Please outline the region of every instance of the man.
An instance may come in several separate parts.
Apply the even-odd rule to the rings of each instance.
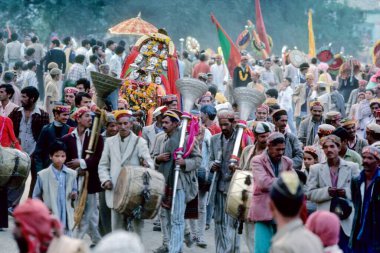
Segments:
[[[21,53],[22,53],[21,47],[21,43],[18,40],[18,36],[16,33],[12,33],[11,38],[11,42],[7,43],[7,44],[5,47],[4,57],[4,61],[9,69],[12,70],[14,66],[17,61],[21,61],[22,57]]]
[[[322,243],[317,236],[303,226],[302,220],[300,218],[300,210],[304,200],[304,196],[301,183],[296,173],[292,172],[283,172],[280,176],[278,180],[274,182],[272,189],[270,191],[270,209],[277,226],[277,231],[272,239],[272,243],[270,251],[272,253],[282,252],[291,253],[302,253],[306,252],[315,253],[320,253],[324,252]]]
[[[321,140],[322,138],[331,134],[335,131],[336,128],[334,126],[327,124],[322,124],[318,127],[318,131],[316,139],[313,145],[311,146],[315,148],[318,158],[318,162],[321,163],[325,162],[326,161],[326,157],[323,151],[323,146],[322,148]]]
[[[252,79],[251,78],[250,69],[247,63],[248,63],[248,56],[243,56],[242,55],[240,64],[236,67],[235,68],[233,74],[233,88],[243,87],[247,87],[248,83],[251,82]]]
[[[20,90],[16,84],[15,83],[17,77],[15,75],[12,71],[6,71],[3,75],[3,76],[2,80],[3,84],[8,84],[12,86],[15,92],[11,100],[11,102],[12,102],[19,106],[21,105],[21,94]]]
[[[374,146],[380,148],[380,125],[379,125],[375,123],[371,123],[367,125],[366,130],[366,138],[368,142],[369,145]]]
[[[214,189],[210,189],[210,192],[215,192],[215,199],[211,199],[215,206],[214,216],[215,228],[215,240],[216,252],[239,252],[240,244],[240,237],[237,232],[237,227],[234,225],[238,222],[225,212],[225,206],[227,194],[234,170],[230,165],[230,161],[236,138],[237,131],[234,128],[234,124],[235,116],[233,111],[223,110],[217,114],[219,125],[222,132],[211,137],[210,154],[209,165],[211,174],[217,173]]]
[[[60,47],[60,43],[58,39],[53,39],[50,46],[50,50],[46,53],[45,60],[45,70],[49,69],[48,68],[48,64],[52,62],[54,62],[59,65],[58,66],[58,67],[62,72],[64,74],[66,70],[66,58],[65,54],[61,48]]]
[[[74,106],[75,108],[75,95],[80,91],[77,88],[73,87],[66,87],[64,90],[64,101],[66,105],[71,106],[71,108],[72,110]]]
[[[380,234],[380,227],[378,226],[380,219],[380,214],[378,210],[378,205],[380,193],[380,149],[373,147],[365,147],[362,154],[363,158],[363,171],[361,171],[359,177],[353,179],[351,184],[352,200],[354,207],[354,214],[353,225],[350,240],[350,245],[354,252],[380,252],[380,243],[378,239]]]
[[[273,64],[271,67],[271,70],[274,75],[275,79],[275,83],[278,84],[279,84],[284,80],[283,75],[283,70],[282,70],[279,57],[275,56],[277,57],[274,57]],[[290,86],[291,82],[291,80],[289,84]]]
[[[336,128],[341,126],[341,122],[342,116],[339,112],[335,111],[328,111],[326,114],[325,119],[325,123],[334,126]]]
[[[75,83],[75,87],[78,91],[79,92],[91,93],[90,92],[91,84],[88,79],[85,78],[82,78],[78,79]]]
[[[75,52],[73,49],[73,42],[72,38],[68,36],[63,39],[63,45],[64,43],[63,51],[65,55],[66,65],[66,70],[62,72],[67,73],[71,69],[72,65],[75,61]]]
[[[34,57],[34,59],[37,65],[37,71],[36,71],[38,83],[39,85],[39,90],[41,90],[44,88],[43,83],[43,69],[42,60],[45,56],[45,52],[43,46],[39,41],[39,39],[37,36],[33,36],[31,39],[32,44],[28,47],[28,49],[31,48],[35,50]]]
[[[37,90],[38,88],[38,82],[36,74],[37,66],[35,61],[29,61],[27,64],[27,68],[29,69],[25,72],[23,82],[23,88],[30,86],[35,87]],[[41,94],[42,99],[43,98],[43,94]]]
[[[105,63],[110,64],[110,61],[111,59],[114,54],[115,49],[117,45],[113,40],[109,40],[106,42],[105,57]]]
[[[219,92],[223,94],[224,94],[225,90],[226,81],[224,80],[228,79],[228,71],[225,66],[226,65],[222,64],[222,56],[218,54],[218,55],[215,56],[215,64],[212,65],[210,69],[211,73],[212,73],[214,82],[217,87]]]
[[[352,105],[356,104],[357,102],[358,94],[361,92],[366,92],[366,87],[368,82],[365,80],[359,80],[358,84],[358,88],[354,89],[350,94],[347,104],[347,112],[350,112]]]
[[[324,110],[323,106],[322,105],[319,101],[314,101],[310,103],[310,111],[311,115],[304,119],[299,126],[298,137],[304,146],[309,146],[314,144],[314,140],[318,130],[318,126],[324,123],[324,119],[322,115]]]
[[[355,76],[354,74],[350,75],[349,71],[343,71],[338,78],[339,84],[337,89],[339,92],[339,93],[343,95],[345,103],[348,103],[351,92],[359,87],[358,80]]]
[[[74,64],[70,68],[66,78],[66,80],[72,83],[74,83],[78,80],[82,78],[87,78],[87,75],[86,70],[84,66],[85,56],[83,55],[77,55],[79,56],[75,56]]]
[[[155,121],[152,125],[143,127],[142,132],[142,137],[146,140],[150,153],[151,154],[152,154],[157,134],[162,133],[163,131],[162,124],[162,120],[163,114],[167,111],[167,107],[166,106],[162,106],[157,108],[156,108],[154,112],[153,113],[153,117]]]
[[[269,203],[270,197],[269,192],[273,184],[282,172],[292,170],[292,160],[284,156],[285,148],[285,137],[282,133],[274,132],[267,137],[267,150],[261,154],[254,157],[251,162],[251,168],[254,176],[253,179],[253,195],[247,221],[255,222],[254,239],[254,252],[259,253],[269,252],[270,242],[275,230],[275,225],[273,221],[273,215],[269,208]]]
[[[66,123],[69,118],[70,114],[70,106],[58,105],[54,105],[53,110],[54,118],[53,122],[43,127],[38,139],[36,143],[36,146],[33,158],[35,163],[36,171],[38,172],[46,168],[50,165],[51,161],[49,157],[49,152],[47,152],[49,148],[54,142],[62,137],[68,133],[70,127]]]
[[[215,135],[221,132],[221,130],[217,123],[215,121],[216,115],[217,117],[217,112],[214,106],[207,104],[209,105],[203,105],[201,108],[200,113],[201,111],[201,116],[200,116],[202,124],[209,130],[212,135]]]
[[[267,122],[268,120],[269,112],[269,108],[266,104],[262,104],[256,108],[256,110],[254,114],[255,120],[251,120],[247,122],[247,127],[251,129],[258,123],[256,122]]]
[[[8,115],[19,105],[17,105],[10,101],[12,98],[15,92],[11,84],[3,84],[1,85],[0,86],[0,116],[8,117]]]
[[[49,124],[49,115],[43,110],[38,108],[36,104],[37,104],[39,93],[37,89],[33,87],[27,87],[21,90],[21,107],[16,108],[9,114],[9,118],[12,120],[14,128],[15,135],[20,141],[23,151],[27,153],[30,156],[32,156],[35,149],[36,143],[44,126]],[[21,196],[24,190],[24,184],[17,189],[9,191],[9,202],[11,206],[15,206],[19,203]],[[37,173],[36,169],[33,162],[31,169],[31,174],[32,178],[30,195],[32,193],[34,184],[36,179]]]
[[[3,33],[0,33],[0,67],[2,70],[3,72],[5,68],[5,67],[3,63],[4,63],[4,59],[5,47],[5,43],[3,41]]]
[[[166,95],[162,97],[162,104],[168,108],[168,110],[177,110],[178,108],[178,99],[176,95],[172,94],[170,95]]]
[[[342,127],[340,127],[336,129],[332,134],[337,136],[340,138],[341,142],[341,148],[339,154],[340,157],[346,161],[348,161],[353,162],[358,164],[360,169],[362,163],[362,159],[360,155],[356,152],[355,151],[348,148],[348,143],[349,133]]]
[[[365,140],[359,137],[356,132],[356,121],[352,119],[346,118],[342,120],[341,121],[341,125],[348,133],[348,140],[347,144],[348,148],[355,151],[359,154],[361,154],[364,147],[368,145],[368,142]]]
[[[207,62],[207,55],[203,53],[202,53],[199,58],[199,63],[195,64],[193,69],[192,76],[194,78],[198,79],[199,75],[199,74],[203,73],[206,74],[210,72],[210,67],[208,63]]]
[[[87,232],[90,236],[93,244],[97,244],[101,238],[98,228],[98,218],[99,214],[97,206],[97,198],[96,193],[101,192],[102,190],[100,183],[98,172],[98,165],[103,149],[103,139],[98,136],[96,145],[93,148],[93,154],[89,154],[86,152],[89,148],[89,144],[91,133],[90,127],[92,123],[91,112],[87,107],[81,107],[76,110],[72,116],[77,121],[77,126],[71,133],[66,135],[61,138],[61,141],[66,144],[67,148],[66,157],[66,166],[72,169],[77,170],[79,178],[78,180],[79,190],[79,197],[84,189],[81,188],[84,178],[83,176],[88,173],[87,197],[82,218],[79,225],[74,231],[74,237],[82,239]]]
[[[317,80],[318,82],[319,76],[317,64],[317,58],[313,57],[311,60],[311,62],[310,66],[308,70],[308,74],[309,73],[313,75],[314,83],[316,84]]]
[[[60,87],[61,73],[60,69],[56,68],[55,68],[50,71],[51,81],[48,82],[45,88],[45,93],[44,102],[46,110],[49,113],[51,122],[53,120],[54,116],[52,111],[54,104],[58,103],[61,99],[60,94],[60,90],[59,92]]]
[[[184,64],[184,77],[192,77],[192,64],[190,60],[189,59],[189,53],[186,51],[185,50],[182,54],[183,57],[182,60]]]
[[[169,110],[164,113],[162,121],[163,128],[165,133],[160,141],[156,140],[158,145],[153,154],[155,163],[155,168],[164,175],[166,184],[166,192],[161,205],[161,222],[164,232],[167,228],[170,234],[169,238],[163,238],[170,241],[168,242],[164,240],[163,246],[157,249],[156,252],[168,252],[173,253],[181,251],[184,239],[185,221],[185,210],[187,203],[196,198],[198,191],[198,181],[196,171],[200,166],[202,158],[198,144],[196,140],[191,144],[185,146],[190,146],[192,150],[183,150],[189,155],[174,159],[175,152],[178,148],[181,132],[180,127],[180,119],[178,114],[173,111]],[[174,170],[175,166],[180,166],[179,177],[176,191],[174,213],[170,214],[172,206],[172,193],[174,185]],[[186,142],[190,141],[186,137]]]
[[[275,126],[275,130],[283,134],[285,138],[285,153],[284,155],[293,160],[293,165],[295,169],[301,169],[303,161],[303,153],[301,145],[301,143],[295,135],[286,131],[287,121],[288,123],[288,116],[286,111],[282,109],[281,109],[274,111],[272,115],[273,123]]]
[[[302,63],[299,67],[299,83],[305,83],[307,78],[307,74],[309,70],[310,66],[308,63]],[[314,83],[314,77],[315,76],[311,75],[313,81]]]
[[[276,79],[275,75],[272,71],[271,69],[272,63],[270,58],[269,58],[264,61],[264,66],[265,70],[261,73],[261,77],[260,78],[264,85],[265,85],[270,88],[276,88],[277,83],[275,79]]]
[[[114,189],[119,175],[122,168],[129,165],[134,166],[140,166],[140,159],[142,160],[145,167],[153,168],[153,162],[149,154],[149,150],[145,140],[135,135],[131,130],[134,119],[130,110],[119,110],[115,112],[115,118],[119,127],[119,133],[112,137],[107,138],[106,141],[103,153],[102,153],[99,165],[99,176],[102,188],[106,190],[105,194],[105,198],[107,205],[111,210],[111,223],[112,231],[119,229],[123,229],[127,230],[128,226],[127,222],[124,216],[113,209]],[[133,230],[141,237],[141,231],[143,227],[143,221],[133,217],[128,217],[133,219]]]
[[[81,47],[77,48],[77,50],[75,52],[76,55],[82,55],[86,56],[88,51],[89,51],[91,47],[90,42],[88,39],[85,39],[81,41]]]
[[[306,82],[301,84],[295,88],[293,95],[293,101],[295,104],[294,115],[297,120],[297,126],[298,126],[301,120],[307,116],[308,108],[310,101],[310,97],[312,93],[313,84],[314,80],[312,75],[307,73],[306,78]]]
[[[309,176],[306,184],[307,196],[310,201],[316,202],[317,206],[317,210],[325,210],[330,211],[332,200],[337,197],[346,199],[347,201],[351,201],[351,190],[350,188],[351,180],[359,175],[359,165],[351,162],[346,161],[339,157],[339,153],[341,148],[341,142],[340,138],[334,135],[328,135],[321,140],[321,142],[327,161],[323,163],[319,163],[311,166]],[[339,246],[344,252],[348,252],[348,242],[352,227],[353,213],[350,214],[345,212],[345,219],[341,219],[341,228]]]
[[[120,79],[122,70],[123,62],[123,58],[124,48],[120,46],[117,46],[115,50],[115,54],[110,58],[109,66],[110,64],[110,71],[112,75],[113,76]]]

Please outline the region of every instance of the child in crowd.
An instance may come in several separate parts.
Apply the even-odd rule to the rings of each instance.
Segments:
[[[66,152],[67,148],[63,142],[57,141],[52,144],[49,150],[49,153],[52,163],[48,168],[44,169],[38,173],[37,180],[33,193],[33,197],[42,200],[51,211],[53,215],[57,216],[61,222],[66,235],[71,235],[71,232],[74,226],[74,209],[73,202],[71,202],[77,198],[77,180],[76,182],[77,172],[68,168],[64,164],[66,160]]]
[[[310,167],[313,165],[318,163],[318,157],[317,150],[312,146],[305,146],[304,149],[303,166],[302,170],[308,178],[310,171]],[[308,200],[306,204],[308,215],[309,215],[315,211],[316,209],[316,204],[313,202],[309,201]]]

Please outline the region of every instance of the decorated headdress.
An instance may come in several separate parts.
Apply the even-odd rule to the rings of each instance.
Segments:
[[[330,111],[326,113],[326,119],[331,120],[337,120],[341,118],[341,116],[340,112],[334,111]]]
[[[311,155],[311,157],[312,155],[314,159],[318,160],[318,154],[316,149],[312,146],[305,146],[303,150],[305,154],[306,153],[307,153]]]
[[[362,153],[363,154],[368,153],[372,155],[378,160],[380,160],[380,151],[377,147],[371,146],[367,146],[363,148]]]
[[[156,108],[153,113],[153,117],[155,118],[160,115],[164,114],[168,109],[166,106],[161,106],[157,108]]]
[[[346,127],[350,125],[356,124],[356,121],[353,119],[349,118],[345,118],[340,121],[342,127]]]
[[[178,101],[178,99],[176,95],[172,94],[168,95],[166,95],[162,97],[162,102],[165,104],[170,103],[174,101]]]
[[[71,109],[71,107],[70,106],[62,105],[56,104],[58,105],[54,105],[53,110],[54,111],[60,113],[70,113]]]
[[[377,134],[379,134],[380,132],[380,125],[379,125],[375,123],[371,123],[366,126],[366,130],[371,131]]]
[[[285,137],[282,133],[278,132],[273,132],[268,136],[267,140],[267,144],[269,144],[273,142],[274,140],[281,139],[285,141]]]
[[[64,89],[64,93],[67,94],[74,94],[74,95],[80,91],[76,88],[74,87],[67,87]]]
[[[310,109],[311,111],[313,107],[318,106],[322,107],[323,110],[323,104],[322,106],[321,102],[317,101],[311,101],[310,104]]]
[[[274,131],[273,130],[272,126],[269,123],[265,122],[257,122],[257,123],[253,130],[254,133],[259,134],[266,133]]]
[[[235,119],[235,115],[233,111],[227,110],[220,110],[217,114],[217,116],[219,120],[222,119]]]
[[[113,112],[114,115],[116,120],[120,119],[122,117],[131,117],[133,116],[132,111],[128,110],[117,110]]]
[[[258,111],[260,109],[266,110],[266,111],[269,115],[269,109],[268,105],[264,104],[261,104],[261,105],[257,107],[256,111]]]
[[[324,143],[325,143],[329,141],[331,141],[339,146],[341,146],[341,140],[338,136],[331,134],[327,136],[326,136],[322,138],[321,138],[320,142],[322,145],[323,147]]]
[[[176,112],[172,110],[167,110],[163,115],[163,117],[169,117],[176,120],[176,121],[180,122],[180,117],[177,112]]]
[[[274,98],[267,98],[264,103],[265,104],[268,106],[269,106],[273,105],[278,104],[277,100]]]
[[[330,135],[336,128],[334,126],[327,124],[321,124],[318,128],[318,133],[325,136],[326,135]]]
[[[91,111],[90,110],[88,107],[84,106],[79,108],[72,114],[72,118],[76,120],[77,120],[84,114]]]

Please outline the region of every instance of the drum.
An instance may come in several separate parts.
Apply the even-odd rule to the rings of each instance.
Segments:
[[[162,174],[154,170],[139,166],[126,166],[120,171],[114,191],[114,199],[113,206],[116,211],[129,217],[144,219],[151,219],[155,217],[159,209],[164,192],[165,186],[165,180]]]
[[[249,210],[253,192],[253,176],[251,171],[236,170],[232,178],[228,192],[227,196],[226,207],[226,213],[236,219],[240,220],[244,220],[247,218]]]
[[[294,66],[294,67],[299,68],[302,63],[306,63],[308,62],[307,57],[304,53],[298,50],[291,50],[288,55],[290,63]]]
[[[11,189],[20,187],[24,183],[28,176],[31,166],[31,161],[29,155],[19,150],[12,148],[6,148],[0,146],[0,187],[6,186],[6,187]]]

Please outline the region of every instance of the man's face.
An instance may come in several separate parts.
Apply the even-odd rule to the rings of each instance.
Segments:
[[[322,116],[323,108],[320,106],[313,106],[311,109],[311,113],[314,120],[315,121],[320,121]]]
[[[365,97],[367,100],[371,100],[373,98],[373,94],[372,91],[368,91],[368,89],[365,93]]]
[[[106,127],[106,136],[109,137],[113,136],[117,134],[119,130],[118,124],[113,122],[112,123],[108,123],[108,125]]]
[[[256,116],[256,121],[263,121],[263,122],[267,121],[268,115],[267,110],[260,108],[258,109],[257,109],[255,114]]]
[[[222,58],[221,57],[217,57],[216,60],[216,64],[219,65],[221,64],[222,60]]]
[[[267,133],[255,134],[256,140],[258,144],[262,147],[265,147],[267,143],[267,139],[270,133],[268,131]]]
[[[274,121],[276,127],[280,132],[284,132],[286,128],[288,119],[288,116],[286,115],[282,115],[280,119],[278,121]]]
[[[354,138],[356,135],[356,125],[354,124],[350,124],[352,125],[348,125],[344,127],[347,131],[349,135],[350,138]]]
[[[78,89],[78,92],[86,92],[83,84],[79,84],[77,86],[76,84],[76,88]]]
[[[380,105],[376,103],[375,103],[370,106],[371,110],[371,112],[373,115],[374,117],[375,115],[375,111],[379,109],[380,109]]]
[[[110,50],[114,51],[116,47],[116,43],[114,43],[110,45],[109,48]]]
[[[207,97],[202,97],[201,101],[200,102],[201,105],[207,105],[212,103],[211,98],[210,96],[205,96]]]
[[[205,123],[207,121],[208,117],[208,115],[203,113],[202,111],[200,115],[201,121],[203,123]]]
[[[53,164],[56,168],[62,168],[62,165],[65,163],[66,159],[66,152],[62,151],[59,151],[55,152],[51,157],[51,155],[49,156]]]
[[[248,60],[246,59],[242,59],[241,62],[241,66],[244,67],[245,67],[248,62]]]
[[[364,90],[366,86],[366,83],[362,82],[359,83],[359,88],[360,90]]]
[[[67,93],[66,95],[65,93],[65,103],[68,105],[73,106],[75,103],[75,95],[71,93]]]
[[[79,106],[80,107],[86,106],[87,107],[90,109],[91,103],[91,99],[86,97],[82,97],[82,99]]]
[[[231,122],[227,119],[219,119],[219,125],[221,129],[223,135],[228,136],[230,136],[232,134],[233,130],[233,123]]]
[[[6,93],[6,89],[4,88],[0,88],[0,101],[4,101],[8,99],[8,98],[11,96]]]
[[[70,114],[65,112],[61,113],[55,113],[56,121],[60,122],[61,123],[66,124],[69,118]]]
[[[122,117],[117,120],[119,133],[121,137],[126,137],[128,136],[133,125],[133,122],[131,122],[130,117],[124,116],[126,117]]]
[[[77,121],[78,121],[78,125],[81,125],[85,127],[86,128],[90,128],[92,123],[92,120],[90,112],[88,112],[84,113],[81,117],[79,117]]]
[[[285,143],[280,143],[275,145],[271,144],[268,145],[268,154],[272,160],[273,159],[275,161],[280,161],[283,155],[284,155],[285,149]]]
[[[311,86],[313,84],[314,78],[312,77],[307,77],[306,79],[306,83]]]
[[[268,70],[269,70],[272,64],[270,61],[267,61],[264,63],[264,67]]]
[[[371,173],[375,170],[377,169],[377,168],[380,164],[379,160],[378,160],[371,154],[367,153],[362,154],[363,162],[362,161],[363,168],[366,173]]]
[[[172,133],[178,126],[179,123],[177,122],[172,122],[169,116],[167,116],[162,119],[162,127],[165,133],[168,134]]]
[[[322,147],[325,154],[328,160],[329,159],[333,159],[338,157],[339,156],[339,152],[341,148],[337,144],[332,141],[326,141],[323,145]]]
[[[118,110],[123,110],[127,109],[125,105],[125,103],[121,102],[119,102],[118,105]]]
[[[213,76],[208,76],[207,79],[206,83],[207,82],[208,83],[212,83],[213,81]]]
[[[168,110],[177,109],[178,109],[178,102],[176,101],[172,101],[171,103],[167,105],[168,109]]]
[[[108,66],[103,66],[100,71],[102,74],[108,75],[110,71],[110,67]]]
[[[22,93],[21,96],[21,103],[22,107],[29,107],[33,105],[34,103],[33,99],[28,97],[26,94]]]

